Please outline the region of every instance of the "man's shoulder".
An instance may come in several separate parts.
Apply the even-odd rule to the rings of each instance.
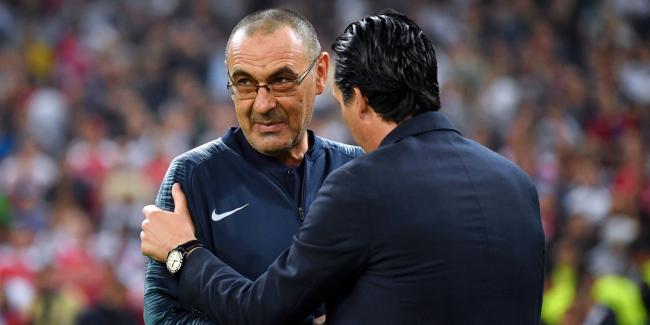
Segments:
[[[495,151],[471,139],[466,139],[467,142],[474,146],[475,150],[483,155],[485,159],[494,170],[498,171],[503,175],[508,174],[523,182],[533,185],[534,183],[528,174],[517,164],[502,154]]]
[[[189,150],[175,157],[170,164],[170,171],[185,173],[189,173],[193,170],[202,166],[207,162],[223,159],[226,157],[233,157],[233,151],[223,140],[221,137]]]
[[[218,138],[214,140],[201,145],[196,147],[181,154],[177,156],[174,160],[189,165],[197,166],[208,160],[216,158],[231,150],[224,142],[222,138]]]
[[[332,152],[346,156],[351,158],[355,158],[363,155],[364,151],[360,147],[339,142],[317,136],[317,138],[320,142],[323,150]]]
[[[183,186],[184,190],[188,190],[186,186],[191,179],[197,168],[201,166],[206,162],[223,157],[232,150],[223,142],[222,137],[214,140],[194,148],[183,153],[174,158],[170,164],[167,172],[162,182],[156,202],[156,205],[166,210],[173,209],[173,202],[171,198],[171,189],[173,184],[178,182]]]
[[[185,179],[197,168],[201,166],[206,162],[220,159],[227,155],[231,155],[232,150],[225,144],[221,137],[187,151],[175,157],[171,162],[169,166],[166,178],[172,178],[179,181]]]

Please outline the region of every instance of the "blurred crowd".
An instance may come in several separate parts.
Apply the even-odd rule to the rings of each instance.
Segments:
[[[236,123],[233,106],[225,85],[224,43],[236,21],[253,10],[268,7],[284,7],[298,11],[313,22],[325,50],[348,23],[388,6],[402,11],[416,20],[434,41],[437,51],[443,110],[465,134],[516,162],[533,178],[538,189],[548,254],[542,319],[545,324],[647,324],[650,319],[650,71],[650,4],[647,0],[431,1],[344,0],[318,1],[202,0],[183,2],[179,0],[11,0],[0,3],[0,324],[142,324],[144,260],[140,253],[138,238],[142,206],[152,202],[171,158],[189,149],[219,136]],[[318,97],[311,128],[323,137],[353,143],[339,116],[339,108],[328,92]]]

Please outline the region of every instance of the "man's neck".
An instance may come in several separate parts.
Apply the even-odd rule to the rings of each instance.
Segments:
[[[288,150],[278,154],[273,157],[283,164],[288,167],[295,167],[300,166],[303,160],[306,153],[309,149],[309,143],[308,134],[306,131],[298,144]]]
[[[379,115],[375,115],[375,118],[373,122],[368,124],[368,128],[366,128],[366,132],[364,134],[364,141],[359,141],[365,152],[368,153],[378,149],[381,143],[387,135],[395,129],[398,125],[397,123],[390,121],[386,121],[382,119]]]

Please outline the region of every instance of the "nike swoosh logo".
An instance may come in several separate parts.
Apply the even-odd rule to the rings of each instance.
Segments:
[[[242,209],[243,209],[249,205],[250,204],[246,204],[243,206],[227,212],[219,214],[216,213],[216,209],[212,211],[212,216],[211,216],[213,221],[218,221],[231,215]]]

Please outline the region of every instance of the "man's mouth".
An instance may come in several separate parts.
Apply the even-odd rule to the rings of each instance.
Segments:
[[[284,126],[284,122],[280,121],[269,121],[267,122],[257,122],[254,124],[254,128],[258,131],[263,133],[276,132],[280,130]]]

